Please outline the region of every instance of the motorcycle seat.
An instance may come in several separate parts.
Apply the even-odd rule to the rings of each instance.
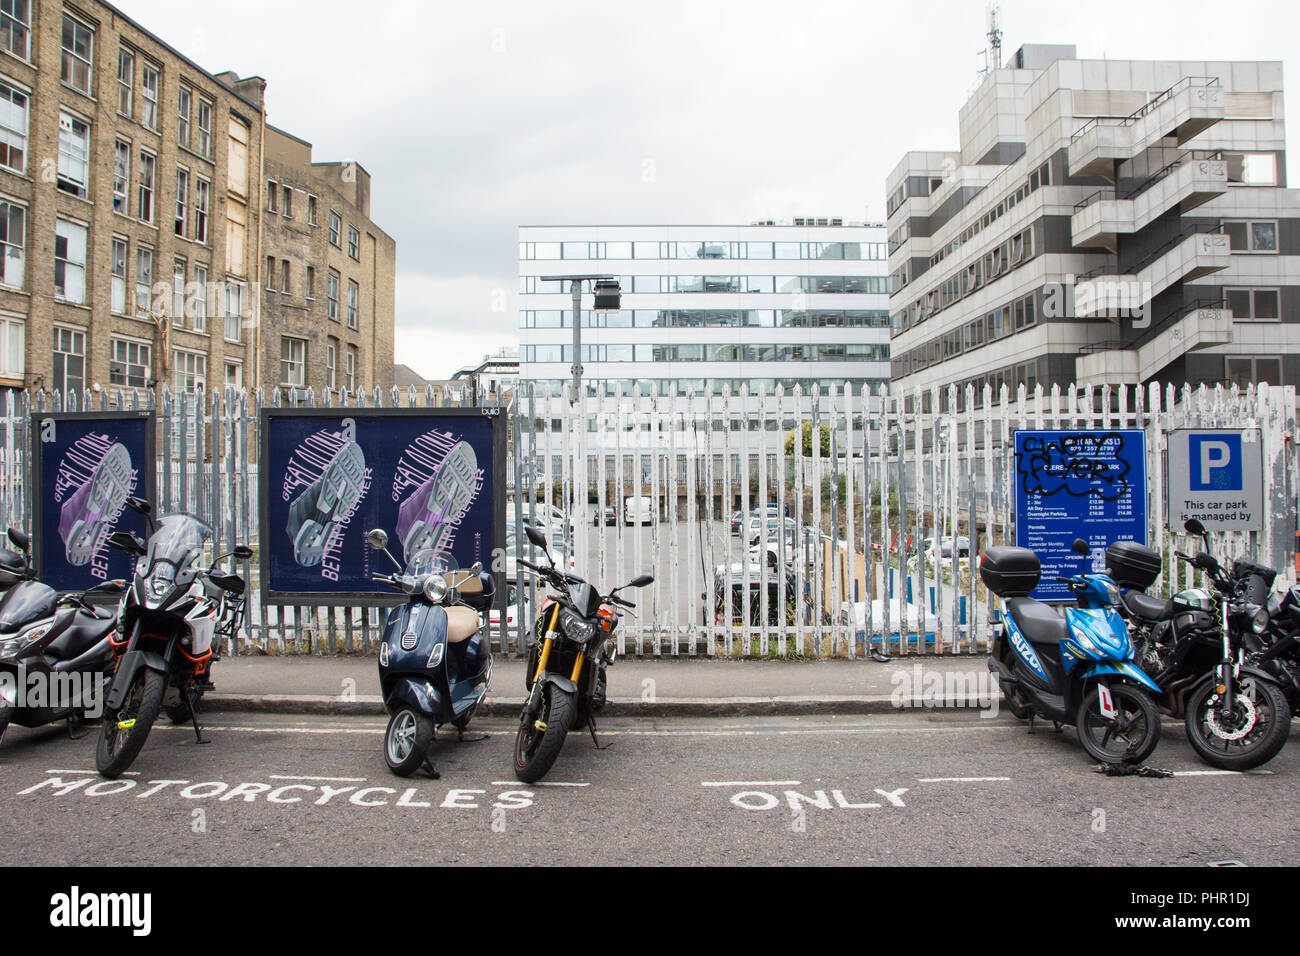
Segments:
[[[1121,595],[1122,602],[1127,610],[1135,616],[1147,620],[1158,620],[1167,616],[1170,611],[1171,602],[1150,596],[1141,591],[1129,590]]]
[[[1016,625],[1027,640],[1032,644],[1044,644],[1057,645],[1067,637],[1067,630],[1065,620],[1048,605],[1028,597],[1012,598],[1008,603],[1010,613]]]
[[[446,608],[448,623],[448,643],[453,644],[466,641],[476,633],[480,625],[479,615],[470,608],[461,606],[454,606]]]

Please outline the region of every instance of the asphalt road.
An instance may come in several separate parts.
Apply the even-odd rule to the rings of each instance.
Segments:
[[[9,730],[0,746],[0,842],[6,864],[94,865],[219,864],[611,864],[1202,865],[1230,859],[1251,865],[1300,865],[1300,814],[1297,810],[1300,746],[1295,740],[1260,774],[1209,773],[1187,745],[1181,725],[1169,723],[1151,764],[1177,771],[1172,779],[1112,778],[1095,773],[1070,731],[1032,735],[1006,714],[990,720],[967,712],[903,712],[872,717],[604,722],[599,753],[586,735],[573,734],[544,785],[524,786],[511,779],[512,721],[482,721],[483,741],[438,744],[439,779],[393,777],[382,762],[380,719],[212,716],[210,745],[196,746],[190,729],[159,725],[129,775],[110,783],[92,773],[96,727],[82,740],[70,740],[62,727]]]

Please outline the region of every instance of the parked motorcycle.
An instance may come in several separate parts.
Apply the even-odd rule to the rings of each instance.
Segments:
[[[1248,651],[1246,660],[1248,664],[1262,669],[1274,677],[1287,700],[1293,715],[1300,716],[1300,584],[1288,589],[1284,595],[1271,595],[1266,608],[1269,621],[1266,631],[1258,636],[1259,642],[1256,647],[1252,635],[1247,635]]]
[[[132,584],[122,598],[117,631],[109,640],[115,656],[115,673],[108,693],[95,766],[104,777],[117,778],[129,767],[142,748],[158,715],[165,708],[174,721],[191,720],[198,743],[204,743],[197,716],[202,694],[213,687],[210,676],[222,636],[237,634],[244,607],[245,582],[237,574],[217,571],[218,564],[230,557],[244,561],[253,554],[245,545],[217,557],[206,570],[201,562],[213,531],[196,516],[179,512],[155,520],[150,503],[130,497],[126,504],[145,517],[151,530],[147,543],[128,532],[115,532],[107,538],[110,545],[138,558]]]
[[[1088,574],[1056,578],[1070,587],[1078,606],[1065,608],[1064,618],[1049,606],[1028,596],[1038,584],[1042,568],[1036,554],[1026,548],[998,547],[988,549],[980,558],[980,575],[987,588],[1003,600],[1002,624],[996,627],[988,666],[997,678],[1013,715],[1028,720],[1033,733],[1035,717],[1049,718],[1057,725],[1074,724],[1083,748],[1097,761],[1109,764],[1139,764],[1150,755],[1159,741],[1160,721],[1154,699],[1160,690],[1133,662],[1133,651],[1126,625],[1115,609],[1120,599],[1118,586],[1106,575]],[[1076,540],[1072,550],[1086,560],[1090,547],[1082,540]]]
[[[556,567],[543,533],[530,525],[525,529],[530,542],[543,550],[549,565],[541,566],[519,558],[517,563],[536,572],[553,590],[539,610],[525,676],[528,695],[521,717],[515,746],[514,769],[518,780],[531,783],[541,779],[550,770],[562,747],[567,733],[585,723],[598,749],[594,716],[605,706],[607,689],[606,669],[615,662],[616,650],[612,638],[621,615],[618,608],[632,609],[636,605],[618,596],[618,592],[629,587],[643,587],[653,582],[653,575],[642,574],[604,596],[579,576],[565,573]]]
[[[1247,658],[1248,651],[1262,649],[1261,636],[1267,632],[1270,619],[1265,607],[1276,571],[1241,559],[1226,571],[1210,553],[1208,535],[1202,523],[1192,518],[1184,525],[1188,533],[1203,537],[1204,550],[1194,556],[1176,551],[1177,557],[1203,572],[1213,587],[1185,589],[1166,602],[1143,593],[1159,573],[1159,555],[1147,548],[1112,545],[1107,554],[1107,570],[1127,589],[1121,602],[1132,623],[1139,666],[1163,689],[1158,701],[1162,710],[1184,720],[1190,743],[1205,762],[1224,769],[1243,770],[1263,765],[1282,749],[1289,735],[1291,707],[1275,675]]]
[[[108,642],[116,623],[116,611],[90,603],[93,595],[121,593],[125,583],[120,580],[105,581],[85,591],[60,597],[54,589],[34,579],[30,569],[28,537],[19,530],[9,529],[9,538],[17,547],[18,562],[8,562],[3,573],[12,577],[9,588],[0,601],[0,740],[11,723],[31,728],[67,719],[70,733],[74,722],[98,714],[98,697],[111,673],[113,656]],[[28,692],[37,686],[41,696],[29,699]]]
[[[388,583],[406,595],[406,602],[389,610],[377,661],[384,704],[390,716],[385,735],[384,755],[391,772],[406,777],[422,766],[434,778],[440,776],[428,755],[438,727],[451,722],[463,739],[464,730],[489,689],[492,667],[490,637],[482,627],[481,614],[491,606],[494,593],[493,578],[477,563],[468,570],[457,570],[451,558],[426,547],[413,552],[404,569],[387,549],[388,535],[381,529],[373,529],[366,537],[372,549],[385,552],[399,569],[397,574],[372,573],[371,579]]]

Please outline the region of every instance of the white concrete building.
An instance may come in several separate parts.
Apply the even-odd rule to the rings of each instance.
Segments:
[[[1027,45],[986,76],[959,113],[960,149],[952,152],[908,152],[887,179],[893,380],[906,391],[951,383],[981,385],[1183,382],[1300,384],[1300,192],[1286,188],[1282,64],[1273,62],[1078,60],[1073,46]]]
[[[621,312],[592,314],[590,284],[583,302],[582,353],[584,383],[592,393],[611,394],[617,381],[625,394],[666,395],[720,393],[724,387],[762,386],[769,395],[776,385],[880,384],[889,381],[888,283],[884,226],[797,218],[792,224],[700,225],[523,226],[520,230],[520,382],[571,383],[573,330],[569,284],[543,280],[544,276],[605,273],[619,279],[622,289]]]

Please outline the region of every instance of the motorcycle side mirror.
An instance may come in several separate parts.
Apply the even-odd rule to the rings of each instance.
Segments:
[[[30,539],[24,532],[19,529],[11,526],[8,530],[9,540],[22,552],[27,553],[30,545]]]
[[[385,531],[381,528],[376,528],[367,532],[366,539],[369,546],[376,551],[385,549],[388,542],[388,537]]]
[[[547,541],[545,535],[535,527],[531,525],[525,525],[525,532],[528,539],[532,544],[545,550],[547,549]]]
[[[233,554],[236,559],[243,560],[251,559],[253,552],[251,548],[245,545],[239,545],[234,549]]]
[[[648,573],[639,575],[631,581],[629,586],[640,588],[653,583],[654,579],[653,575]]]
[[[1081,556],[1086,557],[1090,552],[1090,546],[1083,538],[1076,538],[1072,546],[1072,551]]]
[[[152,515],[153,510],[152,506],[147,500],[133,496],[127,498],[127,505],[140,514],[146,516]]]
[[[107,540],[108,545],[131,555],[142,556],[147,552],[143,542],[130,532],[121,531],[110,534]]]

